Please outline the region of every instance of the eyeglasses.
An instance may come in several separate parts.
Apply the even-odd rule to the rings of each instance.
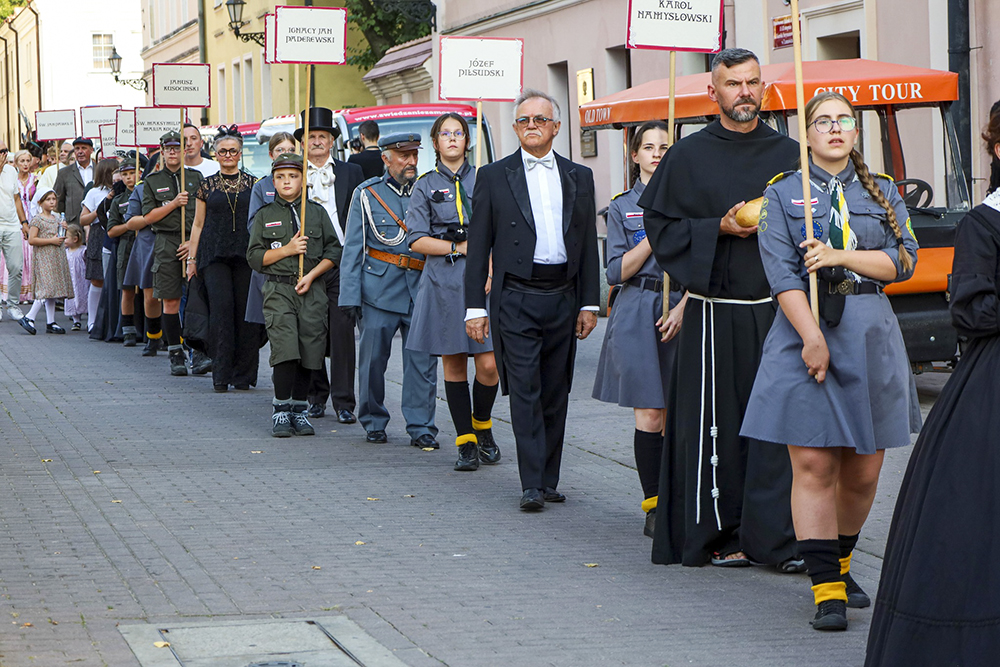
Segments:
[[[219,156],[236,156],[241,152],[241,148],[230,148],[228,149],[217,149],[215,153]]]
[[[532,117],[525,116],[516,118],[515,121],[518,126],[522,128],[528,127],[529,123],[533,123],[537,128],[545,128],[553,119],[545,116],[537,115]]]
[[[166,154],[169,153],[180,153],[180,146],[162,146],[162,152]]]
[[[842,116],[835,120],[830,119],[826,117],[818,119],[812,123],[817,132],[825,134],[831,132],[835,124],[839,124],[841,131],[847,132],[855,129],[857,125],[856,119],[851,116]]]
[[[453,138],[460,140],[467,136],[463,130],[457,130],[453,132],[451,131],[439,131],[437,135],[439,137],[447,140]]]

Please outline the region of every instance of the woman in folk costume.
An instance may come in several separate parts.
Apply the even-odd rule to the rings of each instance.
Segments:
[[[780,310],[768,335],[741,432],[743,436],[788,447],[793,473],[791,504],[798,549],[808,568],[817,609],[812,625],[816,630],[846,630],[846,607],[867,607],[871,600],[850,576],[850,558],[874,499],[885,448],[910,445],[910,434],[920,431],[920,415],[915,386],[899,326],[883,288],[888,283],[907,279],[913,274],[917,244],[910,228],[906,207],[890,177],[872,176],[855,146],[858,136],[855,110],[841,94],[819,93],[806,106],[812,202],[803,202],[801,172],[790,172],[775,178],[766,191],[759,227],[760,252],[767,276]],[[807,295],[809,273],[819,273],[820,324],[813,319]],[[812,207],[814,240],[806,241],[805,204]]]
[[[668,147],[669,130],[663,121],[649,121],[637,129],[630,143],[633,187],[613,198],[608,209],[607,279],[610,285],[622,285],[610,312],[592,395],[594,399],[633,408],[635,417],[634,456],[644,498],[642,508],[646,514],[644,533],[652,538],[658,497],[668,391],[676,353],[674,338],[680,329],[687,298],[680,285],[671,285],[670,314],[664,323],[662,315],[663,271],[656,262],[643,223],[643,211],[638,205],[638,201]]]
[[[953,323],[966,343],[960,361],[939,396],[913,449],[898,497],[886,547],[878,593],[868,641],[866,667],[887,667],[917,665],[992,665],[1000,652],[1000,583],[992,576],[1000,551],[993,537],[1000,526],[1000,495],[997,482],[998,457],[997,434],[1000,430],[1000,300],[1000,103],[996,103],[983,136],[992,161],[989,195],[958,224],[952,275],[950,309]]]

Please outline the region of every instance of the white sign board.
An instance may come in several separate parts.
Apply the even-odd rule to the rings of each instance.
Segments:
[[[632,48],[662,49],[675,51],[716,52],[722,48],[723,14],[723,0],[629,0],[628,24],[626,46]]]
[[[76,130],[76,109],[64,110],[40,111],[35,112],[36,140],[41,141],[75,139],[77,135]]]
[[[211,107],[210,65],[201,63],[154,63],[152,67],[152,97],[154,106],[179,108],[188,107]]]
[[[116,141],[116,124],[111,123],[99,125],[99,136],[101,144],[102,156],[105,158],[113,157],[118,149]]]
[[[169,131],[175,131],[180,132],[181,126],[180,114],[176,109],[170,108],[148,107],[137,107],[135,111],[135,142],[141,146],[158,146],[162,135]]]
[[[115,123],[117,110],[121,108],[119,104],[112,106],[85,106],[80,108],[81,122],[81,136],[92,138],[100,138],[100,126],[104,124],[111,124]]]
[[[134,110],[123,110],[119,109],[116,114],[116,144],[120,147],[136,147],[135,134],[135,115]]]
[[[513,101],[521,93],[523,82],[523,40],[515,38],[440,37],[439,78],[439,98],[447,100]]]
[[[327,7],[306,7],[276,6],[275,11],[275,58],[277,62],[286,63],[321,64],[345,64],[346,58],[347,10],[343,8]]]
[[[275,25],[275,15],[269,13],[264,16],[264,25],[265,41],[264,60],[266,64],[273,64],[277,63],[275,51],[276,38]]]

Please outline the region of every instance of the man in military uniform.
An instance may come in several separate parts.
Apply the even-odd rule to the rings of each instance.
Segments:
[[[407,350],[406,343],[416,294],[424,261],[422,255],[406,252],[406,228],[403,222],[416,176],[417,152],[420,147],[420,135],[402,133],[383,137],[379,142],[386,171],[382,176],[365,181],[354,192],[349,212],[341,275],[340,307],[357,319],[361,333],[358,352],[359,390],[358,419],[367,431],[367,442],[382,443],[387,441],[385,430],[390,416],[384,404],[384,377],[395,332],[401,331],[404,372],[401,407],[412,446],[438,449],[434,422],[436,391],[436,358],[424,353]]]
[[[276,194],[275,201],[258,209],[251,227],[246,260],[253,269],[264,274],[263,309],[266,329],[271,348],[270,363],[273,369],[274,391],[272,425],[272,436],[313,435],[315,431],[307,417],[309,383],[313,371],[323,367],[326,352],[329,302],[325,281],[319,277],[340,263],[342,249],[325,208],[314,202],[306,202],[304,233],[299,235],[303,161],[300,156],[288,153],[277,156],[271,168]],[[299,278],[299,258],[304,254],[302,278]]]
[[[187,372],[181,338],[180,305],[184,287],[184,263],[187,259],[187,251],[180,249],[181,211],[184,210],[185,238],[189,238],[195,212],[195,198],[189,195],[196,191],[202,179],[201,173],[193,169],[184,169],[185,181],[182,188],[180,181],[181,159],[181,138],[179,132],[171,131],[161,136],[161,156],[164,168],[145,179],[142,204],[143,219],[151,225],[155,238],[152,272],[154,297],[163,300],[162,325],[169,355],[171,375],[186,376]]]

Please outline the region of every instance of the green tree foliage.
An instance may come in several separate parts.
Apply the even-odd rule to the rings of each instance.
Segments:
[[[17,8],[22,7],[26,4],[26,0],[0,0],[0,19],[6,18],[15,12]]]
[[[351,48],[346,62],[364,70],[371,69],[385,54],[388,49],[396,45],[428,35],[430,31],[430,24],[414,21],[398,11],[385,10],[380,0],[345,0],[344,5],[348,10],[348,21],[356,26],[363,34],[368,43],[360,48]]]

